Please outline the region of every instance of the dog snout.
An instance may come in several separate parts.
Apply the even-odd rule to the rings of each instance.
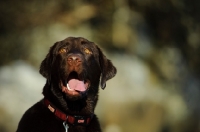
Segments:
[[[69,55],[67,59],[68,64],[71,66],[79,66],[82,62],[82,58],[78,55]]]

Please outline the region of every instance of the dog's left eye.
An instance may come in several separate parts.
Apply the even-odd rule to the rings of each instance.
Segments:
[[[84,51],[86,54],[92,54],[92,52],[87,48],[85,48]]]
[[[59,50],[59,53],[66,53],[68,51],[64,48],[63,48]]]

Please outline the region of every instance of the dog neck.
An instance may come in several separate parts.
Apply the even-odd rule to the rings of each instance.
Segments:
[[[45,97],[43,101],[44,103],[44,104],[53,114],[64,122],[68,124],[75,125],[81,125],[85,126],[89,125],[90,122],[93,116],[93,114],[88,115],[88,116],[72,115],[65,114],[65,113],[55,107],[55,105],[54,105],[46,98]]]
[[[53,85],[48,83],[47,81],[43,89],[43,94],[45,98],[48,98],[51,103],[56,104],[56,107],[62,111],[64,112],[68,112],[72,111],[74,114],[74,112],[79,113],[86,107],[87,107],[87,103],[86,103],[88,99],[88,97],[86,96],[80,99],[76,100],[71,100],[63,97],[63,95],[59,93],[59,88],[54,88],[52,87],[57,87]],[[83,112],[86,113],[92,113],[94,112],[93,109],[88,109],[88,112]],[[89,98],[94,98],[91,96],[89,96]],[[93,108],[93,106],[90,106],[90,108]]]

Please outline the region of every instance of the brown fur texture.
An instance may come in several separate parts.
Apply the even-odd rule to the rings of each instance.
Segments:
[[[51,103],[55,105],[57,109],[68,115],[75,115],[84,116],[93,115],[90,124],[86,126],[82,125],[76,125],[68,124],[68,132],[101,132],[101,128],[98,119],[94,113],[95,108],[98,100],[98,94],[99,88],[99,84],[103,90],[106,86],[106,81],[114,77],[116,73],[116,69],[113,65],[109,59],[107,59],[100,49],[95,43],[91,42],[84,38],[78,37],[69,37],[64,40],[57,42],[50,48],[49,52],[46,57],[41,63],[40,72],[47,80],[45,85],[43,89],[43,93],[44,97],[48,99]],[[17,132],[65,132],[63,121],[54,115],[44,104],[43,99],[37,103],[27,110],[20,121],[18,127]],[[82,84],[81,86],[74,90],[70,90],[67,88],[67,84],[70,79],[75,79]],[[84,87],[85,89],[81,88]]]

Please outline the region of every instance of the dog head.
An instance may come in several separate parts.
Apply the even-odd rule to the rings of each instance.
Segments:
[[[79,37],[69,37],[62,41],[57,42],[50,48],[49,52],[46,57],[42,62],[40,68],[40,73],[46,78],[48,83],[53,86],[53,90],[62,93],[65,97],[69,99],[74,100],[81,98],[88,94],[93,92],[97,93],[98,89],[99,81],[102,89],[106,88],[106,81],[114,77],[116,73],[116,69],[113,65],[109,59],[107,59],[100,49],[95,43],[91,42],[86,39]]]

